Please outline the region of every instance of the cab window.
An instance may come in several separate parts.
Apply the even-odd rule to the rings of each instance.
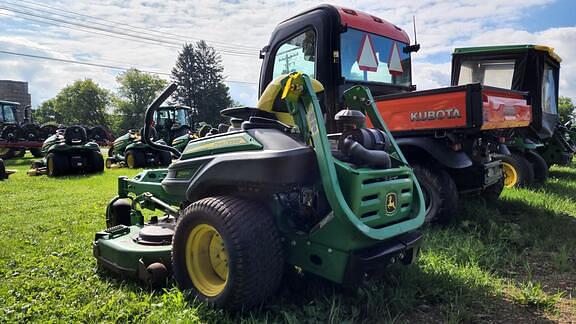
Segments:
[[[277,50],[274,58],[273,79],[283,74],[288,74],[292,72],[302,72],[313,78],[315,77],[316,57],[316,35],[313,30],[308,30],[283,43]]]
[[[547,113],[557,115],[556,89],[556,85],[554,71],[547,63],[544,70],[542,88],[542,107],[543,111]]]
[[[476,60],[467,60],[462,62],[458,84],[463,85],[473,83],[480,83],[484,85],[508,89],[511,89],[515,66],[515,60],[492,60],[488,61]]]

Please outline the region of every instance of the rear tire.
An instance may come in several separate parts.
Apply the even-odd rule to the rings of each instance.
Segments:
[[[90,151],[87,156],[88,160],[88,171],[92,173],[100,173],[104,171],[104,160],[101,153],[96,151]]]
[[[146,161],[145,156],[143,152],[139,150],[128,150],[126,153],[125,157],[125,161],[128,168],[133,168],[131,169],[145,167],[146,163]]]
[[[534,183],[540,185],[544,184],[547,180],[549,175],[548,166],[546,162],[537,152],[531,151],[527,151],[525,155],[526,159],[528,160],[532,167],[534,174]]]
[[[9,159],[13,157],[14,156],[14,152],[12,149],[8,148],[0,148],[0,158],[3,159]]]
[[[25,156],[26,152],[26,150],[24,149],[22,150],[15,150],[14,152],[14,156],[17,158],[21,158]]]
[[[0,181],[7,179],[6,171],[4,163],[2,159],[0,159]]]
[[[64,175],[68,172],[69,168],[69,162],[67,156],[62,154],[56,153],[49,153],[46,158],[46,162],[47,172],[48,176],[52,177]]]
[[[30,151],[33,156],[39,158],[43,156],[41,149],[37,148],[31,148]]]
[[[206,198],[196,202],[186,208],[178,222],[173,240],[172,257],[174,276],[180,289],[190,289],[198,299],[213,305],[230,309],[250,308],[266,301],[276,290],[281,282],[284,266],[283,251],[278,232],[272,217],[264,207],[252,201],[229,196],[219,196]],[[221,260],[225,260],[223,267]]]
[[[160,163],[161,166],[168,166],[171,164],[172,160],[172,156],[170,152],[164,151],[162,151],[158,153],[158,159]]]
[[[525,187],[530,183],[531,173],[533,178],[533,172],[527,160],[516,153],[511,154],[513,155],[498,155],[494,157],[501,161],[503,169],[504,175],[504,182],[505,188],[512,188]]]
[[[425,222],[429,223],[433,222],[446,223],[455,214],[458,204],[458,190],[451,176],[444,170],[438,168],[433,171],[429,168],[421,165],[416,165],[412,168],[422,188],[425,201]]]

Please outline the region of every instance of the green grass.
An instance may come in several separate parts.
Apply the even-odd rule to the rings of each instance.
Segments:
[[[125,169],[107,170],[103,175],[66,177],[59,179],[25,176],[32,158],[7,161],[7,166],[19,172],[0,184],[0,322],[56,321],[121,322],[134,321],[157,322],[285,322],[290,323],[313,322],[495,322],[576,321],[576,169],[553,167],[549,183],[537,190],[507,190],[496,204],[490,205],[480,199],[464,198],[458,217],[446,226],[435,226],[425,229],[425,244],[418,263],[410,267],[399,266],[369,279],[365,284],[354,289],[346,289],[311,276],[292,274],[286,277],[280,290],[267,304],[251,312],[231,313],[209,308],[193,300],[172,286],[163,291],[150,291],[131,281],[124,281],[96,268],[90,246],[95,232],[104,228],[104,210],[108,200],[115,195],[117,176],[133,175],[138,172]]]

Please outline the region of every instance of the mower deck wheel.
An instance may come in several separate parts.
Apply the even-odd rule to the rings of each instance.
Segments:
[[[425,217],[425,222],[429,223],[433,222],[446,223],[456,211],[458,203],[458,190],[452,178],[445,170],[438,168],[433,169],[429,167],[421,165],[416,165],[413,167],[415,175],[421,186],[424,196],[426,212]]]
[[[534,173],[534,180],[535,184],[542,185],[547,181],[549,173],[548,166],[546,162],[537,152],[532,151],[528,151],[524,154],[526,158],[530,163]]]
[[[210,304],[230,309],[255,306],[263,302],[274,293],[281,281],[284,264],[279,234],[271,216],[263,206],[249,200],[228,196],[217,196],[203,199],[192,204],[183,211],[174,234],[172,250],[172,267],[176,281],[181,289],[190,289],[197,298]]]

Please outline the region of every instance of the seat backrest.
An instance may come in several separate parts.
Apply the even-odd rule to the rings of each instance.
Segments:
[[[289,112],[286,105],[281,98],[282,82],[286,77],[286,75],[280,75],[268,84],[258,101],[257,106],[258,109],[274,114],[277,120],[289,126],[296,126],[293,117]],[[323,85],[318,81],[314,79],[310,79],[315,92],[318,93],[325,91]]]
[[[87,134],[85,128],[81,126],[75,126],[70,126],[66,128],[64,132],[64,136],[66,144],[71,145],[79,145],[83,144],[87,142]]]

